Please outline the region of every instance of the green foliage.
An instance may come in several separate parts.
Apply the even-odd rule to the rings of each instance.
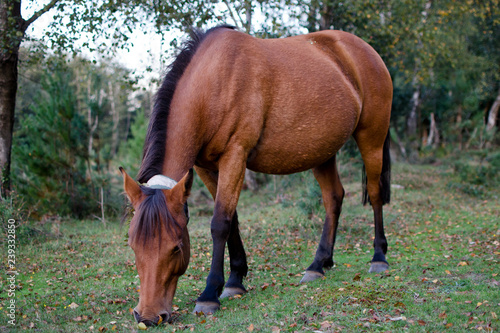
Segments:
[[[94,205],[92,201],[91,187],[86,174],[86,165],[88,158],[86,147],[87,137],[87,125],[84,118],[78,113],[76,108],[77,102],[71,86],[72,77],[70,73],[57,71],[50,75],[46,75],[41,85],[42,89],[37,95],[37,103],[33,105],[31,112],[23,117],[15,136],[15,145],[13,151],[13,176],[17,189],[26,199],[28,204],[40,213],[82,216],[91,212]]]
[[[137,110],[138,113],[133,123],[130,128],[130,134],[126,141],[123,141],[120,147],[120,152],[117,159],[122,167],[124,167],[129,174],[134,175],[138,172],[142,158],[143,148],[148,125],[148,120],[145,115],[144,110]]]
[[[490,189],[496,189],[500,187],[500,152],[490,152],[487,150],[476,152],[478,153],[469,152],[469,158],[466,156],[462,156],[453,162],[453,180],[448,183],[448,188],[455,190],[459,190],[469,195],[480,197],[487,196]]]
[[[298,208],[307,216],[311,217],[314,214],[319,215],[322,211],[323,206],[322,205],[322,198],[321,189],[316,181],[311,181],[307,183],[306,188],[301,190],[299,195],[300,197],[297,203]]]
[[[14,142],[13,163],[14,187],[27,198],[27,206],[32,209],[31,217],[38,219],[44,215],[75,216],[81,217],[95,215],[103,216],[121,214],[124,199],[119,194],[122,190],[118,182],[117,167],[113,162],[119,151],[119,146],[123,145],[129,135],[130,124],[134,122],[134,115],[147,106],[144,99],[138,99],[133,87],[134,83],[129,80],[127,71],[115,65],[104,62],[98,65],[78,58],[68,62],[66,58],[49,57],[36,66],[29,62],[22,62],[23,75],[20,81],[22,91],[18,97],[18,109]]]

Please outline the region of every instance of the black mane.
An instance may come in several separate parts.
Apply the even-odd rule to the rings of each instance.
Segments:
[[[172,99],[177,85],[185,70],[192,59],[198,48],[206,37],[215,30],[226,28],[233,29],[235,28],[227,25],[220,25],[205,32],[195,29],[192,30],[190,38],[184,45],[174,61],[169,65],[169,69],[156,95],[156,99],[150,119],[144,146],[142,163],[137,178],[138,183],[145,183],[152,177],[158,174],[162,174],[163,164],[165,158],[165,154],[167,123]]]

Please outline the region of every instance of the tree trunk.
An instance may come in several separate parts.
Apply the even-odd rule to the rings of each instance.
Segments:
[[[258,184],[256,176],[256,173],[248,169],[246,169],[245,174],[245,182],[249,190],[253,191],[253,192],[257,191],[259,187]]]
[[[458,133],[457,142],[458,140],[458,146],[459,150],[462,150],[462,143],[463,139],[462,130],[462,105],[459,105],[457,111],[456,126]]]
[[[496,99],[490,109],[488,114],[488,118],[487,122],[486,129],[488,132],[492,131],[495,127],[497,123],[498,114],[500,107],[500,87],[496,98]]]
[[[12,141],[16,98],[18,81],[18,68],[17,70],[20,43],[25,30],[25,22],[21,16],[21,6],[20,1],[10,1],[2,0],[0,3],[0,180],[1,184],[0,193],[0,198],[5,198],[9,196],[11,188],[10,172],[11,160]]]
[[[417,86],[412,96],[411,101],[411,110],[409,116],[408,114],[407,123],[407,136],[413,139],[416,139],[417,133],[417,112],[420,102],[420,86]]]
[[[434,113],[431,113],[430,118],[430,125],[429,134],[426,145],[434,147],[434,148],[438,146],[440,141],[438,128],[436,122],[435,118]]]
[[[246,33],[249,34],[250,34],[252,27],[252,15],[253,11],[252,4],[252,0],[246,0],[245,2],[245,6],[246,20],[245,25]]]
[[[333,5],[331,1],[325,1],[321,10],[320,26],[319,30],[329,30],[333,22]]]
[[[418,159],[418,153],[419,143],[417,134],[418,120],[418,111],[420,104],[420,85],[414,85],[415,89],[411,101],[411,109],[407,119],[407,137],[409,141],[409,148],[408,157],[410,162],[416,162]]]
[[[113,121],[112,136],[112,140],[111,155],[113,159],[116,156],[118,148],[119,140],[119,131],[118,127],[120,119],[120,116],[118,110],[116,110],[115,98],[113,86],[111,82],[112,81],[108,81],[109,96],[111,104],[111,110]]]
[[[17,70],[18,54],[13,52],[7,59],[1,59],[0,62],[0,165],[1,187],[0,197],[4,198],[8,197],[11,189],[10,174],[12,140],[14,120],[15,106],[17,87],[17,78],[18,74]]]

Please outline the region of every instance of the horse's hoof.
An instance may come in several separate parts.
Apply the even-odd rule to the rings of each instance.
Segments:
[[[247,292],[243,289],[236,287],[227,287],[225,288],[224,288],[223,292],[220,296],[219,298],[221,299],[231,297],[233,297],[237,295],[242,295]]]
[[[300,282],[301,283],[305,283],[310,282],[316,280],[320,278],[324,278],[324,274],[314,271],[306,271],[305,275],[303,277]]]
[[[197,302],[193,312],[193,314],[200,315],[207,315],[215,313],[220,307],[220,304],[216,302]]]
[[[386,271],[389,267],[388,263],[384,262],[372,262],[369,271],[369,273],[378,273]]]

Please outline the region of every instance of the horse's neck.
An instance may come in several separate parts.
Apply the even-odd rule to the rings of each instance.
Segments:
[[[186,124],[185,121],[175,122],[175,119],[169,119],[168,132],[166,143],[165,156],[163,167],[163,174],[177,181],[179,181],[194,165],[199,149],[197,145],[197,126],[194,124]]]

